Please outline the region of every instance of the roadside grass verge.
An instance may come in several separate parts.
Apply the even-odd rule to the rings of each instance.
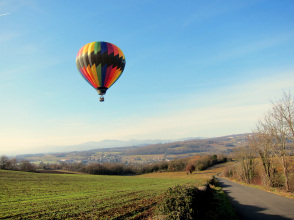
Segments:
[[[229,200],[226,195],[223,191],[218,182],[217,179],[214,179],[215,183],[214,184],[213,191],[214,189],[214,200],[213,207],[215,207],[215,211],[214,212],[215,214],[212,219],[228,220],[232,220],[237,219],[235,220],[240,220],[240,219],[235,210],[232,206]]]

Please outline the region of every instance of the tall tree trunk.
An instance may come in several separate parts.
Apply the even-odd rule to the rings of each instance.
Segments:
[[[287,164],[285,156],[285,154],[282,158],[283,169],[285,178],[285,183],[286,189],[289,193],[289,180],[288,173]]]

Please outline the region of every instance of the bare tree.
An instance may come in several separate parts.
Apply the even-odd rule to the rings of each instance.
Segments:
[[[235,153],[235,157],[238,161],[240,165],[241,170],[239,173],[242,180],[247,183],[250,183],[252,178],[254,177],[255,171],[256,162],[255,159],[255,153],[252,149],[247,146],[237,148],[234,152]]]
[[[291,95],[284,92],[283,98],[276,102],[272,102],[272,107],[268,113],[257,123],[255,132],[253,131],[254,135],[251,139],[251,146],[254,146],[261,158],[265,171],[267,177],[269,182],[269,185],[273,185],[273,167],[270,165],[273,164],[275,159],[281,166],[283,170],[283,174],[285,178],[285,186],[287,191],[289,191],[289,176],[290,172],[289,167],[289,156],[291,151],[293,151],[294,131],[294,100]]]
[[[22,160],[20,163],[20,169],[23,171],[34,171],[36,170],[36,166],[28,161],[29,160]]]
[[[2,157],[1,155],[0,162],[0,169],[6,169],[10,166],[10,162],[8,157],[4,155]]]
[[[291,95],[290,92],[288,94],[284,92],[283,95],[282,99],[278,100],[280,101],[274,102],[272,101],[273,108],[272,111],[272,116],[281,120],[283,120],[284,128],[285,129],[287,138],[293,141],[294,141],[294,100]]]
[[[271,136],[268,132],[264,127],[262,122],[260,121],[259,121],[253,134],[248,137],[249,143],[249,147],[253,149],[259,156],[261,160],[264,171],[265,178],[262,179],[264,184],[265,185],[270,186],[274,186],[275,175],[276,173],[275,171],[276,169],[274,165],[275,164],[273,160],[273,155],[271,152],[271,148],[273,140]]]
[[[18,170],[18,166],[17,163],[18,163],[16,158],[12,158],[10,161],[10,169],[14,170]]]
[[[269,112],[268,122],[267,123],[271,132],[273,139],[274,139],[272,147],[272,151],[281,165],[283,169],[283,173],[285,178],[285,186],[287,191],[289,191],[289,160],[288,156],[291,149],[287,145],[289,139],[293,139],[293,135],[292,131],[293,127],[293,122],[292,118],[294,111],[293,107],[289,106],[290,104],[294,105],[294,102],[290,101],[291,96],[284,93],[284,97],[276,103],[273,103],[272,111]]]

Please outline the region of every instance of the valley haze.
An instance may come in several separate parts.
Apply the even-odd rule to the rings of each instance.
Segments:
[[[171,140],[152,139],[144,140],[138,140],[134,139],[126,141],[116,140],[105,140],[97,142],[92,141],[75,145],[61,146],[47,145],[38,147],[23,149],[18,151],[18,150],[9,151],[9,149],[0,152],[0,156],[1,155],[5,154],[9,156],[13,156],[22,154],[26,154],[49,153],[67,152],[76,151],[85,151],[94,149],[107,148],[125,147],[132,146],[138,146],[136,147],[152,144],[154,144],[163,143],[161,144],[173,142],[182,141],[193,139],[205,139],[205,137],[188,137],[186,138],[177,139]]]

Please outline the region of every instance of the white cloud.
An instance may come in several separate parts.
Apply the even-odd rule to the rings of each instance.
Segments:
[[[4,14],[0,14],[0,16],[10,15],[9,14],[11,13],[8,13]]]

